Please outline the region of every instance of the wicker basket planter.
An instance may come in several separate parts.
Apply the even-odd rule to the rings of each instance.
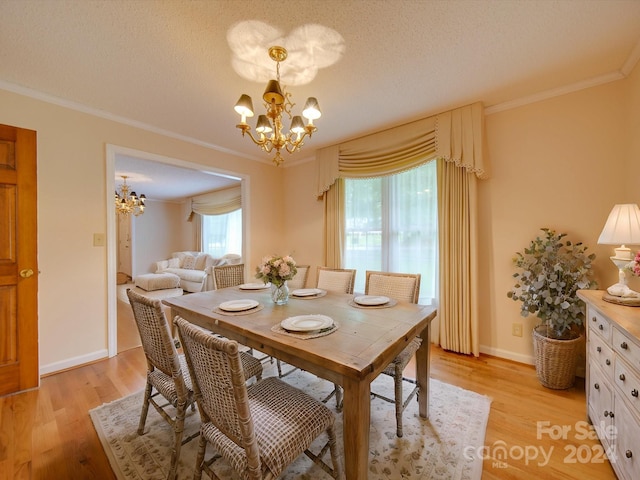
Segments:
[[[539,325],[533,329],[533,336],[535,363],[537,376],[542,385],[548,388],[561,390],[571,388],[575,381],[577,360],[582,338],[579,336],[575,338],[564,340],[553,339],[546,336],[547,328],[545,325]]]

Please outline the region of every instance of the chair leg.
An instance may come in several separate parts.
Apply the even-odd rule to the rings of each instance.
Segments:
[[[205,454],[207,443],[207,441],[201,431],[199,442],[196,461],[196,465],[194,473],[193,480],[201,480],[202,476],[203,467],[205,463]]]
[[[174,446],[172,450],[170,471],[167,480],[174,480],[176,477],[179,457],[182,445],[182,439],[184,431],[184,424],[187,405],[184,403],[178,403],[176,410],[176,417],[173,423],[174,435]]]
[[[402,397],[403,387],[402,383],[403,381],[403,372],[400,364],[396,364],[395,367],[394,383],[395,391],[395,403],[397,430],[397,437],[403,437],[402,413],[403,415],[403,395]]]
[[[137,432],[139,435],[143,435],[147,416],[149,407],[150,400],[152,389],[152,385],[147,381],[145,389],[143,404]]]
[[[343,480],[345,477],[344,471],[342,465],[342,458],[339,450],[337,444],[336,436],[334,427],[332,426],[327,429],[327,433],[329,438],[329,444],[330,452],[333,468],[333,478],[339,480]]]

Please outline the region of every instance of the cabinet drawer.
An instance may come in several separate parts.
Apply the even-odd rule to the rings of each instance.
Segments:
[[[597,335],[591,335],[589,338],[589,354],[590,364],[594,362],[598,364],[609,381],[613,380],[614,368],[614,353],[610,346],[606,344],[602,338]]]
[[[640,347],[636,342],[632,340],[622,331],[614,327],[612,334],[613,339],[612,341],[612,345],[615,351],[636,370],[640,367]]]
[[[640,377],[638,376],[638,372],[631,369],[628,364],[618,357],[615,363],[615,382],[618,387],[619,391],[618,395],[622,394],[635,411],[635,415],[640,416],[640,400],[639,396],[640,388]],[[640,450],[638,454],[640,457]]]
[[[616,431],[615,448],[616,457],[615,459],[616,467],[620,469],[627,480],[635,480],[640,479],[640,424],[638,420],[629,410],[622,399],[616,396],[615,405],[616,409],[615,422]]]
[[[588,325],[591,331],[596,333],[599,335],[608,343],[611,341],[611,328],[609,320],[594,309],[589,307],[588,320]]]

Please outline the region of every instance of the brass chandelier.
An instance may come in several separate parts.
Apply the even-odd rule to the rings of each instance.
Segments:
[[[138,216],[144,213],[146,196],[143,194],[138,197],[135,191],[130,191],[129,185],[127,185],[126,180],[129,176],[121,176],[123,179],[123,184],[119,187],[120,193],[116,189],[115,196],[115,205],[117,214],[127,215],[132,214]]]
[[[295,104],[291,102],[290,95],[280,84],[280,63],[287,58],[287,50],[280,46],[272,46],[269,50],[269,57],[276,62],[276,69],[277,79],[269,81],[263,95],[267,115],[259,115],[256,126],[257,138],[251,133],[251,128],[246,122],[246,118],[255,116],[251,97],[243,93],[234,108],[237,113],[241,115],[241,122],[235,126],[242,131],[242,135],[248,134],[252,141],[267,153],[277,151],[273,161],[276,166],[282,164],[281,149],[293,154],[304,145],[303,140],[317,130],[312,121],[321,117],[321,113],[316,97],[309,97],[306,102],[302,114],[308,121],[307,125],[303,124],[302,118],[298,115],[292,117],[291,110]],[[283,132],[282,117],[284,111],[291,120],[291,125],[288,133]]]

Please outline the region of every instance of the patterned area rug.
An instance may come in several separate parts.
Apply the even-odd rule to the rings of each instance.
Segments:
[[[395,434],[395,417],[393,405],[376,398],[371,401],[370,457],[368,478],[377,480],[410,479],[474,480],[481,479],[482,461],[477,454],[469,455],[483,445],[491,401],[488,397],[431,379],[430,384],[430,419],[419,418],[417,401],[413,400],[404,412],[404,437],[398,439]],[[121,480],[160,480],[167,477],[170,458],[171,430],[154,409],[150,407],[144,435],[139,437],[136,433],[143,396],[142,391],[91,410],[90,415],[117,478]],[[324,398],[332,389],[333,385],[311,374],[297,370],[286,378],[287,382],[318,398]],[[282,475],[281,480],[331,478],[302,454]],[[178,480],[192,478],[198,439],[183,445],[178,472]],[[390,377],[382,375],[372,383],[372,391],[393,397],[393,384]],[[185,434],[198,431],[199,413],[188,412]],[[222,478],[237,478],[223,461],[218,461],[217,474]],[[342,416],[336,413],[338,441],[342,445]],[[266,365],[264,375],[273,374],[274,366]],[[334,408],[335,402],[330,399],[329,408]]]

